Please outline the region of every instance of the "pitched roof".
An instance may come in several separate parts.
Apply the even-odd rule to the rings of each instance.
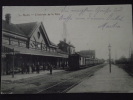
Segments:
[[[61,50],[62,49],[57,49],[57,52],[63,54],[68,54],[68,53]]]
[[[95,50],[83,50],[76,53],[78,54],[85,57],[95,56]]]
[[[24,32],[17,27],[16,25],[11,23],[9,24],[4,20],[2,20],[2,30],[4,30],[12,32],[17,34],[24,35],[25,36]]]
[[[79,55],[79,56],[88,58],[88,55],[81,54],[80,52],[79,52],[74,53]]]
[[[34,29],[37,24],[37,22],[33,22],[27,23],[15,24],[11,23],[9,24],[5,22],[7,21],[3,20],[2,21],[2,29],[13,32],[14,33],[15,33],[26,36],[27,38],[31,33],[33,29]]]
[[[56,44],[51,41],[50,40],[51,45],[58,46]]]
[[[29,22],[31,23],[26,23],[16,24],[16,25],[19,29],[23,31],[26,36],[29,36],[35,27],[36,27],[37,23],[38,22]]]
[[[71,44],[67,43],[63,41],[59,41],[61,42],[58,44],[63,43],[66,45],[70,46],[71,47],[75,47]]]
[[[95,50],[83,50],[81,51],[77,52],[81,54],[84,55],[95,55]]]
[[[28,37],[30,37],[30,36],[32,32],[38,24],[37,22],[24,23],[18,24],[11,24],[13,23],[8,24],[5,20],[2,20],[2,29],[8,31],[10,31],[14,33]],[[58,46],[57,45],[50,41],[50,45],[54,46]]]

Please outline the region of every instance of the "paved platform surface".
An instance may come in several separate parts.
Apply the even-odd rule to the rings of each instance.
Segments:
[[[44,71],[40,71],[40,73],[39,74],[35,72],[34,73],[24,74],[26,73],[23,74],[19,73],[14,75],[14,78],[12,78],[12,75],[5,75],[1,76],[1,80],[4,81],[14,81],[22,79],[31,78],[29,77],[34,77],[47,74],[50,74],[50,71],[46,70]],[[63,71],[65,70],[53,70],[52,73],[54,73]]]
[[[97,93],[133,93],[133,77],[129,76],[129,74],[127,73],[122,69],[117,66],[113,65],[112,66],[111,68],[112,70],[110,74],[109,69],[109,65],[108,65],[104,67],[96,72],[95,72],[93,76],[83,81],[79,84],[68,91],[67,93],[94,93],[92,92]]]

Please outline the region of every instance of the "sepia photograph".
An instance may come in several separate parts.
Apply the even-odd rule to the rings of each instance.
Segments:
[[[63,93],[129,93],[133,93],[133,36],[132,13],[132,4],[117,4],[115,5],[83,5],[61,6],[2,6],[2,16],[1,59],[1,94],[40,94]]]

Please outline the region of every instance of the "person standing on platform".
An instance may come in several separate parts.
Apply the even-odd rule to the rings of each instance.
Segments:
[[[45,63],[43,63],[43,69],[45,72]]]
[[[23,71],[21,71],[23,75],[24,71],[24,63],[22,63],[22,69],[21,70]]]
[[[38,61],[36,68],[37,73],[39,74],[39,63]]]
[[[25,67],[26,74],[28,74],[28,64],[26,62]]]
[[[47,68],[48,72],[50,68],[50,64],[48,63],[47,63]]]
[[[31,65],[32,73],[34,72],[34,64]]]
[[[38,61],[38,74],[40,71],[40,66]]]
[[[24,71],[27,75],[27,64],[25,62],[24,67]]]
[[[27,72],[29,75],[30,67],[29,69],[30,66],[28,62],[27,67]]]
[[[52,76],[52,65],[50,65],[50,73]]]
[[[36,74],[38,71],[38,66],[37,68],[38,64],[39,63],[34,64],[37,66],[35,66],[36,70]]]

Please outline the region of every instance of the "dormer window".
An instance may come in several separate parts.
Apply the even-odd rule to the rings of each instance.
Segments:
[[[38,36],[38,40],[40,37],[40,32],[38,32],[38,35],[37,33]]]

